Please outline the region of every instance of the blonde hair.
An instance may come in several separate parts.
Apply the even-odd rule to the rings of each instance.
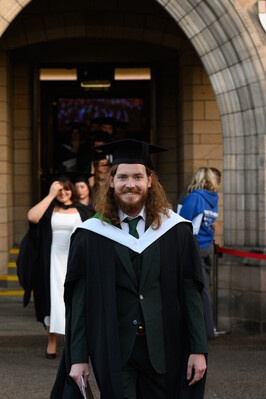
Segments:
[[[217,179],[211,168],[203,167],[199,167],[201,168],[198,168],[194,175],[190,184],[188,187],[188,193],[190,193],[195,190],[198,189],[205,189],[213,192],[217,192],[219,183],[218,185]]]

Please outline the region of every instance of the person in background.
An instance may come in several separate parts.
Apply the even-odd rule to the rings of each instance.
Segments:
[[[112,136],[116,133],[115,132],[116,119],[112,117],[102,117],[100,123],[100,129],[105,132]]]
[[[93,176],[87,174],[87,177],[81,176],[76,177],[75,180],[75,187],[78,198],[78,201],[89,208],[89,209],[92,216],[95,212],[93,206],[92,199],[90,194],[91,190],[89,183],[89,179]]]
[[[202,270],[204,281],[204,288],[202,294],[203,307],[207,334],[208,338],[214,338],[214,329],[213,312],[211,303],[210,282],[210,274],[213,261],[214,224],[218,216],[218,202],[219,198],[217,193],[220,180],[217,180],[216,176],[210,168],[202,167],[196,171],[188,188],[188,194],[184,200],[179,215],[188,220],[194,220],[198,215],[202,214],[202,217],[198,232],[196,236],[200,249]]]
[[[185,187],[182,191],[178,198],[177,203],[177,213],[179,214],[184,200],[188,194],[188,192],[189,184],[185,186]],[[216,178],[217,182],[217,186],[219,186],[221,182],[221,179],[222,175],[220,171],[216,168],[214,167],[212,167],[210,168],[213,173],[215,178]]]
[[[66,315],[67,322],[65,348],[50,399],[66,398],[67,392],[72,399],[81,398],[82,380],[87,387],[89,371],[88,359],[90,358],[102,399],[160,399],[171,398],[202,399],[204,395],[207,346],[207,342],[201,298],[202,287],[200,257],[197,243],[192,233],[192,224],[173,212],[151,163],[150,153],[161,152],[164,148],[133,140],[123,140],[102,146],[102,150],[113,156],[111,170],[95,201],[96,215],[81,225],[72,236],[65,287]]]
[[[43,323],[48,333],[48,342],[45,355],[47,359],[54,359],[56,356],[56,334],[65,334],[65,309],[63,297],[63,289],[66,272],[69,243],[70,236],[74,228],[91,216],[91,212],[87,206],[78,203],[73,184],[68,177],[61,176],[51,184],[48,195],[43,198],[40,202],[28,211],[28,218],[31,228],[38,240],[39,246],[38,269],[34,274],[33,291],[35,308],[37,321]]]
[[[92,163],[97,156],[99,152],[99,151],[95,149],[96,146],[110,142],[110,138],[111,139],[109,134],[103,131],[99,130],[92,132],[88,140],[83,143],[80,147],[78,155],[78,167],[79,173],[84,174],[93,173],[93,170],[92,172],[93,167]]]
[[[87,206],[89,206],[91,202],[90,194],[89,177],[88,179],[82,176],[79,176],[74,179],[75,189],[77,194],[78,200],[81,204],[83,204]]]
[[[93,132],[92,137],[93,138],[92,143],[92,150],[96,152],[96,153],[100,151],[94,148],[96,147],[103,144],[109,143],[111,140],[110,136],[107,132],[101,130]]]
[[[70,137],[68,141],[63,143],[60,147],[58,151],[60,163],[57,166],[59,173],[73,172],[78,170],[78,154],[80,150],[80,146],[82,145],[82,131],[83,133],[82,126],[78,123],[71,123],[71,129],[69,133]]]
[[[116,119],[110,116],[100,116],[102,117],[98,117],[94,118],[91,120],[90,129],[91,132],[100,131],[106,132],[109,136],[110,137],[114,135],[115,131],[116,121],[117,123]]]
[[[89,179],[89,183],[91,188],[92,188],[92,198],[93,202],[100,188],[105,182],[110,170],[110,161],[103,152],[95,152],[94,159],[91,170],[92,175]]]
[[[217,184],[217,186],[219,186],[221,182],[222,175],[220,171],[216,168],[214,167],[212,167],[210,168],[213,173],[215,178],[216,178]]]
[[[222,177],[222,173],[217,168],[213,167],[210,168],[213,173],[216,180],[217,186],[217,191],[219,187],[220,186]],[[213,227],[214,235],[214,239],[213,243],[215,247],[215,224],[213,224],[212,229]]]
[[[110,142],[110,135],[102,130],[97,130],[92,132],[91,131],[90,139],[85,142],[80,147],[78,155],[78,171],[81,175],[85,175],[94,173],[93,162],[97,158],[99,151],[95,150],[95,146],[96,146]],[[93,183],[93,178],[92,181]],[[91,180],[90,183],[91,185]]]

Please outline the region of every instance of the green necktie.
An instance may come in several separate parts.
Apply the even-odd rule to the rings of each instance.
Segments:
[[[141,216],[137,216],[139,217],[132,219],[126,218],[124,221],[128,223],[129,227],[129,234],[135,237],[135,238],[139,238],[139,235],[137,229],[137,225],[139,221],[141,218]]]

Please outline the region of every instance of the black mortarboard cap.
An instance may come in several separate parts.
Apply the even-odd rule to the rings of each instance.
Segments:
[[[88,179],[93,176],[94,176],[94,174],[88,173],[83,173],[81,174],[77,172],[76,173],[74,172],[72,176],[72,181],[75,185],[75,183],[84,182],[87,184],[88,184]]]
[[[150,154],[162,152],[167,150],[167,149],[156,145],[150,144],[146,142],[129,139],[125,139],[123,140],[115,141],[95,147],[94,148],[100,149],[106,154],[112,154],[112,165],[117,165],[122,163],[133,164],[142,164],[146,166],[150,169],[154,169],[151,161]]]
[[[99,161],[108,159],[109,160],[107,157],[107,154],[103,151],[100,152],[94,151],[92,155],[92,160],[95,161]],[[93,148],[96,148],[101,147],[99,146],[95,147]]]
[[[94,130],[92,137],[93,135],[93,141],[108,142],[110,142],[111,138],[110,139],[110,134],[107,133],[101,130],[96,130],[95,132]]]

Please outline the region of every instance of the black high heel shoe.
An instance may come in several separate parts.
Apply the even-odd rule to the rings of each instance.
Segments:
[[[45,355],[46,358],[50,360],[56,359],[56,353],[51,354],[46,352]]]

